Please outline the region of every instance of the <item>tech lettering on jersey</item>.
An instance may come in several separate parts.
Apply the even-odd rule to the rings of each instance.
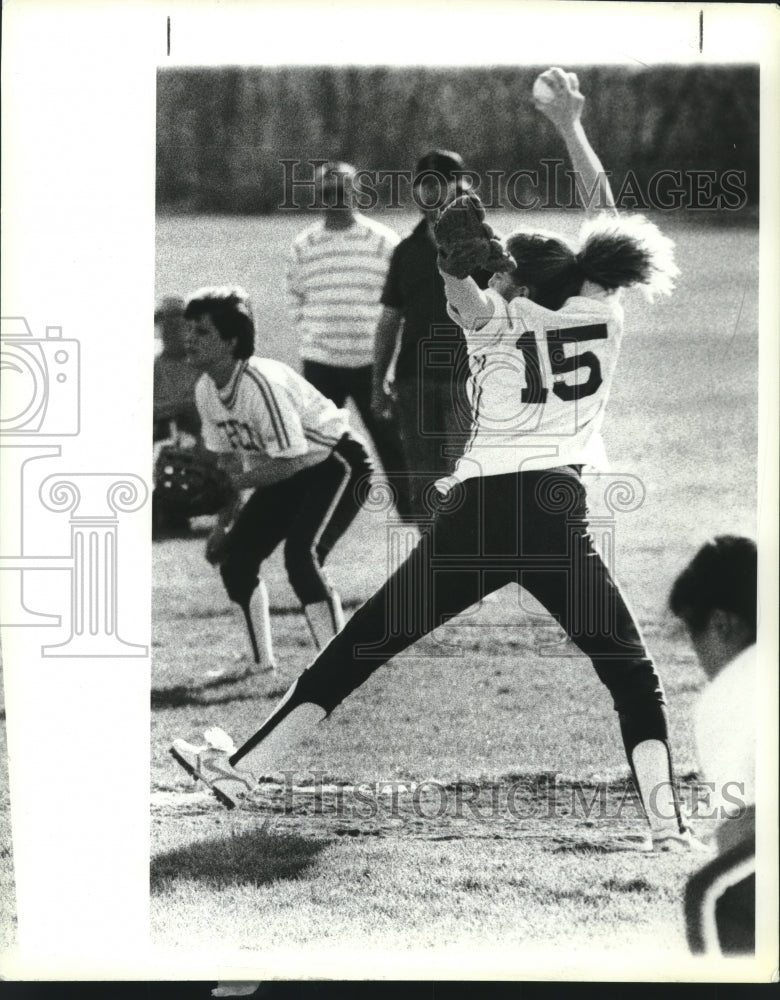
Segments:
[[[217,421],[216,426],[222,430],[231,446],[235,450],[255,451],[260,452],[264,450],[250,426],[244,422],[232,419]]]
[[[238,362],[228,384],[218,389],[210,377],[204,374],[195,386],[196,402],[202,421],[202,433],[206,448],[215,452],[261,453],[273,457],[293,457],[314,453],[326,458],[340,438],[349,428],[348,412],[338,408],[290,367],[276,360],[253,356],[246,360]]]

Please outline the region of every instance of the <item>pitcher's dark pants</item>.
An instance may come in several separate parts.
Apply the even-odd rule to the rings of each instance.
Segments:
[[[634,746],[646,739],[668,740],[663,688],[631,613],[609,571],[594,547],[587,528],[585,491],[576,469],[570,468],[471,479],[455,487],[440,503],[440,510],[412,553],[299,677],[295,692],[238,753],[236,760],[254,746],[293,708],[304,701],[317,703],[329,713],[380,666],[444,622],[510,581],[528,590],[557,620],[579,649],[590,657],[597,674],[612,694],[629,760]]]

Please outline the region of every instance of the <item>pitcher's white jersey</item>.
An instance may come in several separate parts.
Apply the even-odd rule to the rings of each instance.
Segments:
[[[607,293],[590,284],[595,293],[570,297],[561,309],[553,312],[521,296],[508,302],[490,288],[485,293],[494,304],[494,315],[480,330],[465,330],[470,369],[469,391],[472,413],[471,437],[453,475],[459,479],[541,469],[573,464],[606,469],[606,455],[600,431],[623,333],[623,314],[619,293]],[[448,306],[452,320],[464,326],[455,308]]]
[[[195,387],[196,402],[202,421],[202,433],[206,448],[216,452],[236,451],[245,456],[254,453],[286,458],[321,452],[324,460],[350,425],[347,411],[339,408],[290,367],[276,360],[254,356],[238,362],[228,383],[219,390],[207,373],[202,375]]]

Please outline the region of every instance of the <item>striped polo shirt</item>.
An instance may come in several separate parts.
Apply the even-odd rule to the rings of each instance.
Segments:
[[[301,232],[292,245],[287,274],[288,305],[298,334],[301,359],[337,367],[355,368],[373,364],[375,330],[381,310],[380,299],[393,250],[400,238],[387,227],[357,213],[353,224],[343,229],[327,229],[323,220]]]
[[[246,457],[245,469],[252,452],[274,457],[287,458],[320,452],[324,460],[349,426],[348,411],[339,408],[284,362],[254,356],[238,362],[227,384],[219,389],[209,375],[202,374],[195,387],[196,402],[202,422],[202,431],[205,447],[214,452],[238,452]]]

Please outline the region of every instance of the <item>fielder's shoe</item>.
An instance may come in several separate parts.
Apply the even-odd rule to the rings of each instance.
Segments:
[[[183,739],[175,739],[169,751],[174,760],[189,774],[195,779],[203,781],[212,792],[220,803],[228,809],[233,809],[247,793],[252,791],[256,782],[249,772],[238,770],[230,764],[229,758],[236,748],[231,738],[222,730],[216,726],[204,732],[206,743],[201,746],[196,746]]]
[[[650,850],[657,853],[696,853],[706,855],[714,854],[714,849],[697,838],[687,826],[681,831],[675,828],[664,829],[652,832]]]

